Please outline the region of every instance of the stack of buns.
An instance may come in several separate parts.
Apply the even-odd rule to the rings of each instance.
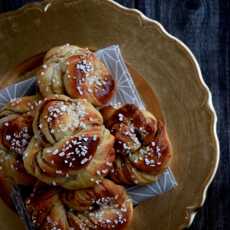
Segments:
[[[141,110],[133,104],[127,104],[117,107],[108,106],[109,101],[116,92],[116,83],[106,66],[96,57],[95,53],[89,50],[70,45],[65,45],[53,48],[46,53],[42,64],[37,71],[38,95],[19,98],[4,106],[0,111],[0,195],[8,205],[13,206],[10,197],[12,186],[17,185],[28,188],[29,193],[25,198],[25,206],[36,229],[58,229],[62,230],[79,229],[126,229],[132,220],[133,214],[133,206],[123,186],[142,185],[154,182],[167,166],[171,157],[171,151],[170,144],[164,123],[156,119],[154,115],[145,110]]]

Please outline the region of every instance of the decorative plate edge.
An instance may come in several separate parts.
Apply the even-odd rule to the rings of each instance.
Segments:
[[[131,9],[121,5],[118,3],[111,0],[92,0],[90,1],[99,2],[105,4],[109,4],[117,9],[130,14],[138,18],[142,26],[147,22],[152,26],[158,27],[158,31],[168,39],[177,43],[179,46],[189,58],[192,64],[194,65],[198,79],[200,82],[201,89],[205,92],[206,96],[205,101],[205,108],[211,117],[211,121],[212,125],[211,130],[212,132],[213,146],[216,152],[216,161],[211,173],[207,178],[207,182],[201,192],[201,196],[198,202],[189,206],[185,208],[185,216],[184,221],[180,226],[179,224],[179,229],[188,228],[192,223],[198,211],[198,209],[202,207],[205,201],[208,189],[216,174],[218,168],[220,157],[220,151],[219,142],[217,134],[217,117],[216,112],[213,105],[211,92],[204,80],[202,76],[201,70],[199,65],[195,57],[190,49],[179,39],[167,32],[163,25],[157,21],[149,18],[140,11],[136,9]],[[31,9],[37,9],[45,13],[52,4],[60,0],[46,0],[39,2],[29,3],[18,9],[14,11],[7,12],[0,15],[0,21],[2,20],[19,16],[23,14],[27,11]],[[74,0],[64,0],[67,2],[70,2]],[[75,0],[77,1],[81,2],[81,0]]]
[[[121,5],[118,3],[111,0],[106,0],[106,2],[115,5],[117,8],[130,13],[131,14],[140,19],[142,25],[144,25],[144,22],[149,22],[152,26],[156,26],[163,35],[168,39],[177,43],[183,50],[189,58],[195,67],[196,73],[199,79],[201,88],[206,94],[205,103],[206,110],[211,117],[211,121],[212,127],[210,127],[212,132],[213,146],[215,148],[216,156],[216,161],[211,173],[207,178],[208,178],[204,188],[202,190],[201,196],[198,202],[186,207],[185,212],[185,216],[184,223],[180,224],[178,229],[182,229],[190,227],[198,211],[204,204],[207,195],[207,191],[216,174],[218,168],[220,157],[220,151],[219,142],[217,134],[217,117],[212,100],[212,95],[210,90],[203,78],[200,67],[194,55],[187,45],[186,45],[179,39],[172,35],[166,30],[162,24],[157,21],[147,17],[140,11],[136,9],[131,9]]]

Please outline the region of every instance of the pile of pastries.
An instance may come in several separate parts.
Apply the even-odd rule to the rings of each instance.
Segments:
[[[53,48],[46,53],[43,64],[36,73],[39,92],[34,96],[27,96],[13,100],[0,110],[0,194],[2,198],[9,206],[13,207],[10,197],[12,186],[16,184],[26,189],[25,206],[36,229],[49,230],[58,229],[62,230],[79,229],[126,229],[132,220],[133,214],[133,205],[126,192],[125,187],[135,185],[144,185],[154,182],[167,166],[171,157],[171,149],[165,126],[161,121],[157,120],[153,114],[132,104],[128,104],[113,107],[108,105],[110,100],[116,92],[116,83],[105,65],[96,57],[95,53],[89,50],[67,44],[63,46]]]

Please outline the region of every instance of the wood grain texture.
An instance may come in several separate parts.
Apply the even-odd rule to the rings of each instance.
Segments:
[[[208,191],[207,199],[203,208],[198,213],[191,228],[195,230],[223,230],[230,229],[230,198],[229,194],[230,190],[230,102],[230,58],[229,60],[230,52],[230,1],[216,0],[186,0],[182,1],[178,0],[165,1],[159,0],[140,0],[136,1],[118,1],[130,7],[135,3],[135,7],[140,10],[146,15],[162,23],[166,30],[180,39],[190,48],[196,57],[200,65],[204,78],[212,93],[214,105],[217,112],[218,120],[218,134],[220,142],[221,152],[221,156],[219,168],[216,176]]]
[[[230,32],[229,30],[230,26],[230,2],[221,0],[187,0],[183,1],[177,0],[164,1],[160,0],[119,0],[119,2],[129,7],[134,7],[139,9],[148,16],[161,22],[170,33],[181,39],[184,43],[188,45],[195,55],[201,67],[203,75],[212,92],[214,104],[218,115],[218,131],[221,148],[221,159],[220,166],[215,179],[208,191],[208,195],[204,206],[199,212],[191,228],[195,230],[225,230],[230,229],[230,213],[229,209],[230,205],[230,134],[230,76],[229,44]],[[2,0],[0,3],[0,12],[14,9],[31,0]]]
[[[230,6],[229,1],[210,1],[206,0],[174,1],[150,1],[140,1],[137,7],[149,16],[161,22],[169,32],[179,38],[188,45],[195,55],[201,67],[203,76],[213,95],[213,100],[218,116],[218,135],[220,140],[221,152],[221,159],[219,169],[215,179],[208,191],[207,199],[204,206],[199,212],[193,224],[191,229],[198,230],[221,230],[230,229],[230,196],[228,195],[230,190],[230,135],[230,118],[229,114],[230,106],[230,89],[229,66],[230,62],[229,57],[229,14]]]

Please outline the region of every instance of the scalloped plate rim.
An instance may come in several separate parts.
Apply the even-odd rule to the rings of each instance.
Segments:
[[[210,175],[206,184],[202,190],[202,194],[201,201],[197,204],[192,204],[189,206],[187,206],[185,211],[189,215],[188,219],[185,218],[183,223],[179,227],[180,229],[188,227],[191,225],[198,210],[197,209],[202,207],[205,201],[207,193],[207,189],[208,189],[216,174],[218,168],[220,157],[220,151],[219,142],[217,134],[217,117],[216,112],[213,105],[211,92],[209,88],[205,82],[202,75],[200,67],[194,55],[190,49],[179,39],[168,32],[166,30],[162,24],[155,20],[151,19],[144,15],[140,10],[128,8],[112,0],[95,0],[98,1],[102,1],[106,3],[110,4],[114,6],[118,9],[129,13],[141,19],[142,26],[146,22],[151,23],[151,25],[157,27],[159,32],[165,36],[168,39],[178,44],[183,50],[190,60],[195,67],[197,76],[198,76],[200,82],[200,86],[202,86],[202,90],[206,93],[206,97],[205,101],[206,111],[210,113],[212,122],[212,127],[211,127],[213,142],[216,152],[216,160],[215,164],[212,169],[211,175]],[[24,13],[28,10],[33,9],[37,9],[42,11],[45,13],[52,4],[56,0],[45,0],[42,2],[37,2],[29,3],[16,10],[8,12],[1,13],[0,17],[0,21],[6,18],[11,17],[16,17]],[[69,1],[74,1],[72,0],[66,0]],[[76,1],[82,1],[78,0]]]

